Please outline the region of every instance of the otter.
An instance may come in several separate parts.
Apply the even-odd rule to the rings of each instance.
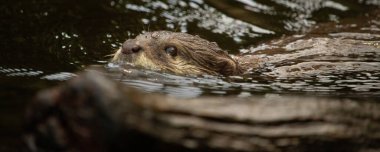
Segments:
[[[262,49],[251,51],[250,54],[230,55],[219,47],[215,42],[210,42],[200,37],[184,33],[165,31],[156,31],[142,34],[133,39],[126,40],[116,52],[112,60],[114,62],[128,62],[141,67],[152,70],[159,70],[181,75],[200,75],[204,74],[230,76],[233,75],[241,75],[257,69],[266,69],[266,75],[284,76],[304,74],[319,74],[324,72],[355,71],[378,71],[380,65],[378,60],[380,56],[379,41],[358,40],[351,38],[346,34],[335,37],[317,37],[293,36],[272,41],[268,44],[262,44]]]
[[[154,32],[149,32],[139,35],[134,39],[127,40],[123,43],[121,48],[117,50],[112,60],[115,62],[129,62],[137,66],[153,70],[161,70],[167,72],[171,72],[176,74],[187,75],[211,74],[212,75],[220,74],[225,75],[240,75],[244,70],[227,52],[223,50],[214,42],[210,42],[197,36],[190,35],[190,34],[166,31],[156,31]]]

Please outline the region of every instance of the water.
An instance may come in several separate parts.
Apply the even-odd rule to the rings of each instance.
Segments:
[[[169,0],[118,0],[114,1],[90,0],[79,1],[69,0],[64,1],[56,0],[21,0],[17,1],[3,0],[0,5],[0,106],[0,151],[16,151],[20,149],[23,117],[25,106],[31,101],[34,94],[39,90],[54,86],[75,76],[75,72],[84,70],[90,65],[102,65],[108,70],[107,74],[125,84],[139,88],[147,92],[161,92],[169,95],[190,98],[204,95],[223,96],[228,95],[242,97],[257,95],[296,94],[306,94],[322,96],[347,97],[359,97],[363,100],[379,99],[379,71],[373,69],[366,72],[354,70],[348,73],[339,73],[323,75],[309,75],[301,77],[284,78],[278,77],[274,79],[254,72],[249,75],[238,77],[219,77],[213,76],[191,77],[178,76],[169,74],[132,68],[121,74],[118,67],[107,62],[111,58],[106,55],[112,54],[126,38],[131,38],[145,31],[166,30],[190,33],[218,43],[224,49],[229,50],[230,54],[249,53],[255,53],[260,54],[260,50],[276,47],[270,40],[279,39],[284,35],[303,35],[303,33],[321,34],[327,37],[352,37],[370,42],[378,46],[380,37],[380,21],[371,19],[361,19],[357,16],[364,16],[373,10],[378,9],[380,2],[376,0],[241,0],[222,0],[218,1],[208,0],[191,0],[187,1]],[[377,54],[368,54],[358,59],[364,62],[376,64],[379,60]],[[326,27],[310,31],[317,24]],[[355,58],[348,56],[347,60],[351,61]],[[319,60],[329,60],[323,57]]]

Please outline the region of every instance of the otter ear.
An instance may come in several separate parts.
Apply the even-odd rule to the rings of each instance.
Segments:
[[[240,71],[238,67],[236,62],[232,59],[228,58],[219,58],[217,59],[217,63],[216,65],[218,70],[218,74],[219,73],[225,76],[230,75],[235,75],[240,73]]]

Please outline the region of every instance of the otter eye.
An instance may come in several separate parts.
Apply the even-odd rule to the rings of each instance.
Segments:
[[[170,55],[174,57],[175,56],[177,55],[177,48],[173,46],[169,46],[165,48],[165,52]]]

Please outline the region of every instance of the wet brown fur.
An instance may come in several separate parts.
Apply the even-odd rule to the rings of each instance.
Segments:
[[[199,37],[184,33],[180,33],[165,31],[157,31],[155,32],[149,32],[138,36],[134,39],[126,40],[136,44],[142,47],[141,51],[135,54],[130,54],[126,55],[121,53],[121,48],[116,52],[113,61],[129,62],[142,67],[155,70],[161,70],[171,72],[178,74],[210,74],[215,75],[219,74],[224,75],[237,75],[242,73],[242,69],[238,66],[237,62],[233,59],[215,43],[213,43]],[[178,55],[174,57],[168,54],[163,50],[168,46],[175,46],[178,51]]]

